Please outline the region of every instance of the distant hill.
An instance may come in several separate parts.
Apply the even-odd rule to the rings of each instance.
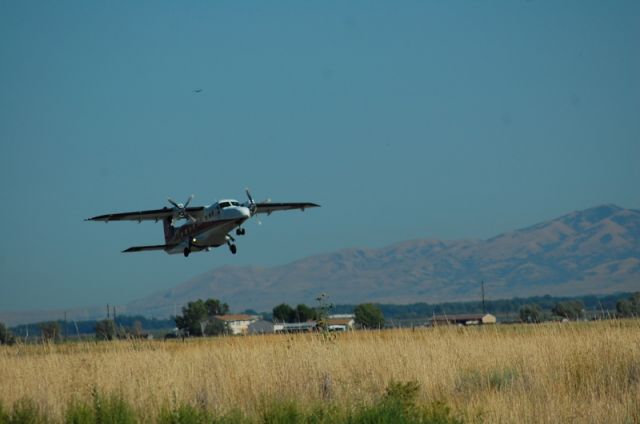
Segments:
[[[358,303],[367,302],[400,303],[458,301],[479,298],[479,280],[485,280],[487,295],[494,299],[548,294],[570,296],[591,293],[609,293],[640,290],[640,211],[609,205],[604,205],[576,212],[526,228],[501,234],[488,240],[469,240],[445,241],[428,239],[407,241],[379,249],[348,249],[310,257],[277,267],[219,267],[176,286],[128,304],[126,312],[160,317],[172,314],[175,306],[195,299],[213,297],[229,303],[235,311],[250,308],[263,312],[282,302],[315,304],[314,299],[321,293],[327,293],[334,303]]]

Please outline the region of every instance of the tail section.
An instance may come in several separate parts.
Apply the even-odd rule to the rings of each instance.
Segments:
[[[167,217],[167,218],[163,220],[164,233],[165,241],[166,244],[170,244],[172,240],[175,233],[175,229],[172,224],[172,217]]]

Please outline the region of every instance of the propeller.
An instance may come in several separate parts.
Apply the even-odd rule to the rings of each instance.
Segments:
[[[250,209],[251,215],[252,216],[256,215],[257,211],[257,205],[250,193],[248,188],[244,188],[249,201],[244,204]],[[270,203],[272,199],[268,198],[261,202],[262,203]],[[262,225],[262,221],[258,218],[257,223],[258,225]]]
[[[249,209],[252,216],[256,214],[257,208],[256,204],[253,198],[250,193],[248,188],[246,188],[245,191],[249,201],[247,205]]]
[[[167,198],[168,202],[173,205],[176,210],[177,214],[175,215],[173,219],[188,219],[192,222],[195,222],[196,220],[194,217],[187,213],[186,209],[191,201],[194,197],[193,193],[184,204],[175,202],[172,198]]]

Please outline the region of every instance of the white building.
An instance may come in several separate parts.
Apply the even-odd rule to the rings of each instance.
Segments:
[[[244,334],[248,334],[249,330],[249,325],[257,321],[258,321],[259,317],[251,315],[241,314],[228,314],[224,315],[219,315],[214,317],[215,319],[223,322],[231,334],[235,335]]]
[[[353,330],[355,323],[355,315],[351,314],[335,314],[329,316],[327,320],[328,330],[331,331],[342,331]]]

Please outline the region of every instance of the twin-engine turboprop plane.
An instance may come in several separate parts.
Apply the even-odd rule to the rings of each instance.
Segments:
[[[235,229],[236,235],[244,235],[246,231],[242,226],[248,219],[257,214],[262,213],[270,214],[275,211],[299,209],[303,212],[306,208],[319,207],[314,203],[303,202],[297,203],[273,203],[269,201],[256,203],[247,189],[248,201],[243,203],[233,200],[220,200],[208,206],[189,207],[189,203],[193,198],[193,194],[184,204],[168,199],[173,208],[165,207],[161,209],[109,214],[92,217],[86,220],[93,221],[140,221],[152,220],[156,222],[163,220],[165,244],[161,245],[139,246],[130,247],[122,252],[136,252],[154,250],[163,250],[169,254],[183,253],[186,258],[191,252],[206,251],[227,243],[232,254],[236,254],[237,250],[234,237],[229,234]],[[174,225],[180,220],[189,221],[180,227]]]

